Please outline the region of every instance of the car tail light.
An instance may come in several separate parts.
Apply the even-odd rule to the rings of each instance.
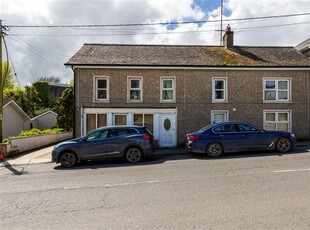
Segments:
[[[146,140],[152,140],[153,139],[152,135],[143,135],[142,138]]]
[[[190,135],[186,138],[190,141],[193,141],[198,139],[200,137],[198,136]]]

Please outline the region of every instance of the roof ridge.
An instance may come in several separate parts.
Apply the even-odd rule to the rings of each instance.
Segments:
[[[84,45],[105,46],[162,46],[173,47],[171,46],[180,47],[223,47],[224,49],[224,46],[222,45],[197,45],[175,44],[122,44],[124,43],[120,44],[107,43],[109,44],[103,43],[84,43]]]
[[[221,48],[226,48],[222,45],[195,45],[177,44],[134,44],[114,43],[116,44],[110,43],[84,43],[84,45],[99,46],[121,46],[126,47],[130,46],[143,47],[147,46],[152,47],[160,47],[158,46],[167,47],[206,47],[206,48],[210,47]],[[242,45],[236,45],[233,47],[238,48],[238,47],[242,48],[296,48],[293,46],[260,46]]]

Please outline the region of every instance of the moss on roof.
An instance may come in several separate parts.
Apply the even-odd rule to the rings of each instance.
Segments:
[[[214,59],[215,57],[217,60],[215,63],[215,65],[220,66],[248,66],[261,65],[263,64],[259,62],[248,58],[239,54],[228,49],[222,48],[213,47],[208,50],[208,56],[210,56]]]

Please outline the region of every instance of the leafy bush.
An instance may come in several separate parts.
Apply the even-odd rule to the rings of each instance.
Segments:
[[[14,137],[22,137],[38,135],[51,134],[55,134],[60,133],[64,131],[64,129],[60,128],[48,129],[42,130],[34,128],[33,129],[26,131],[21,131],[21,133],[17,136],[11,136],[4,139],[2,143],[8,143],[10,139],[12,139]]]

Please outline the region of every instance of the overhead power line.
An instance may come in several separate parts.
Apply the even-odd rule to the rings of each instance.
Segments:
[[[22,34],[8,33],[8,37],[30,37],[34,36],[39,37],[52,37],[56,36],[67,37],[80,37],[78,36],[84,37],[82,36],[90,37],[121,36],[129,36],[150,35],[169,35],[187,33],[203,33],[219,31],[220,30],[210,29],[205,29],[201,30],[193,30],[177,31],[155,32],[134,32],[106,33],[99,33],[77,34],[26,34]],[[257,29],[259,29],[277,27],[293,26],[295,25],[310,24],[310,20],[306,22],[302,22],[290,23],[282,24],[266,25],[247,27],[241,27],[239,28],[235,27],[234,31],[242,32]]]
[[[75,28],[106,27],[119,27],[140,26],[147,26],[170,25],[191,24],[198,24],[210,22],[221,22],[221,18],[214,20],[205,20],[191,21],[165,22],[143,23],[137,23],[115,24],[99,24],[77,25],[6,25],[7,27],[16,28]],[[223,19],[222,21],[227,22],[239,21],[254,20],[268,19],[277,18],[291,17],[304,16],[310,15],[310,11],[305,13],[290,14],[280,15],[269,16],[253,17],[244,18],[228,19]]]
[[[29,51],[42,58],[46,61],[50,63],[52,65],[65,73],[68,73],[64,68],[60,67],[60,65],[45,55],[40,51],[34,47],[28,44],[19,38],[18,38],[19,40],[14,39],[14,38],[10,36],[7,38],[9,38],[23,46],[25,48],[29,50]]]

